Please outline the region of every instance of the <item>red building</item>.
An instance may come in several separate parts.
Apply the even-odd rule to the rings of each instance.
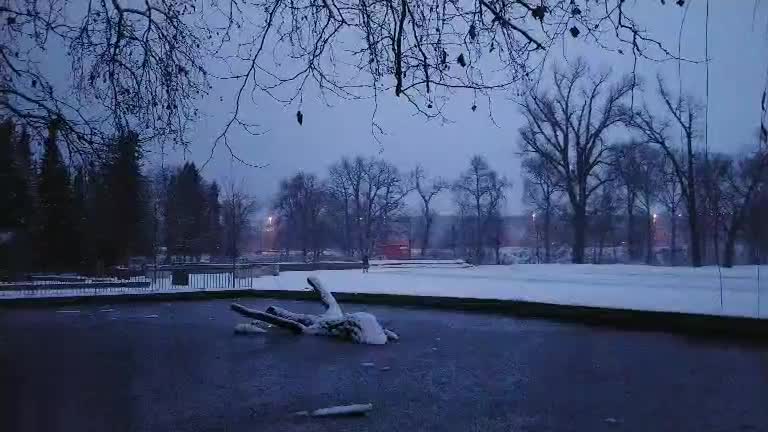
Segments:
[[[387,259],[407,259],[411,258],[409,243],[406,239],[405,241],[391,241],[385,244],[382,244],[378,249],[378,254],[383,256]]]

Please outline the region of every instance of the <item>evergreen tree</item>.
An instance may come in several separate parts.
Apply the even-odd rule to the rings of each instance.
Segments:
[[[168,188],[170,175],[168,167],[162,166],[150,175],[150,187],[149,185],[151,199],[152,211],[153,230],[151,234],[152,244],[155,254],[160,253],[160,247],[165,245],[167,237],[166,232],[166,212],[168,208]]]
[[[33,228],[36,217],[36,205],[34,197],[35,174],[32,159],[32,155],[30,147],[30,136],[25,127],[22,127],[21,132],[13,135],[13,170],[7,172],[11,179],[7,186],[12,187],[14,198],[9,207],[15,221],[13,241],[9,246],[11,254],[12,267],[20,273],[32,271],[36,265]]]
[[[83,166],[78,166],[73,177],[73,209],[72,218],[76,234],[79,241],[72,247],[77,249],[77,254],[80,259],[78,266],[81,271],[91,268],[92,264],[93,255],[91,251],[92,243],[92,237],[90,234],[89,224],[92,222],[88,216],[87,207],[87,179],[85,170]]]
[[[39,244],[43,269],[56,271],[70,270],[80,262],[79,258],[72,252],[72,248],[77,240],[73,222],[73,202],[69,174],[57,145],[58,122],[54,120],[49,124],[48,133],[41,165],[39,182],[40,215]]]
[[[92,175],[86,176],[84,171],[81,175],[80,184],[75,187],[80,214],[85,218],[88,229],[84,234],[88,239],[89,255],[96,257],[100,267],[127,264],[130,257],[150,254],[152,249],[152,215],[150,210],[148,185],[141,171],[142,152],[137,134],[133,132],[128,132],[117,137],[104,161],[99,166],[90,168]]]
[[[21,222],[19,188],[19,174],[14,155],[16,154],[14,142],[15,138],[15,124],[9,119],[0,123],[0,204],[4,210],[0,212],[0,231],[15,231]]]
[[[87,261],[90,267],[98,273],[102,272],[106,266],[114,263],[116,254],[111,231],[114,227],[111,222],[112,212],[111,207],[112,201],[103,170],[104,166],[91,162],[83,171],[85,175],[85,182],[83,187],[84,209],[87,225],[85,236]]]
[[[206,252],[213,256],[218,256],[222,254],[221,245],[222,230],[221,217],[221,204],[219,200],[220,188],[215,181],[207,187],[206,195],[207,223],[207,231]]]
[[[111,222],[116,255],[114,257],[116,263],[123,263],[132,256],[145,254],[149,252],[147,229],[149,227],[146,183],[141,172],[141,163],[142,155],[137,133],[131,131],[121,135],[117,138],[112,157],[104,169],[104,173],[111,202],[112,217]]]
[[[30,169],[29,136],[24,128],[21,133],[16,133],[14,123],[9,119],[0,124],[0,201],[4,210],[0,215],[0,228],[6,228],[12,230],[26,229],[28,223],[32,213],[30,206],[31,200],[29,184]]]
[[[168,193],[166,205],[166,244],[169,255],[191,256],[198,256],[204,252],[205,241],[202,235],[205,231],[206,223],[206,203],[202,179],[198,170],[194,163],[187,162],[169,178]]]
[[[0,207],[7,210],[0,211],[0,280],[15,278],[15,264],[12,260],[15,229],[17,224],[14,184],[16,175],[13,160],[13,153],[14,125],[9,119],[0,123]]]
[[[36,211],[35,206],[35,195],[34,191],[35,175],[35,168],[32,160],[31,141],[30,135],[24,126],[15,141],[15,157],[20,195],[19,201],[23,207],[21,220],[22,224],[27,230],[31,229]]]

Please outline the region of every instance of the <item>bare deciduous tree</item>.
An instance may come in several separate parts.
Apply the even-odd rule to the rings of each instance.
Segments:
[[[658,199],[665,211],[669,219],[670,241],[670,263],[674,266],[677,262],[677,228],[678,218],[682,216],[680,210],[683,203],[682,201],[683,197],[681,191],[680,184],[676,177],[672,163],[668,157],[664,157],[663,162],[660,180]]]
[[[551,260],[551,246],[552,218],[558,203],[562,189],[561,183],[557,173],[546,161],[541,158],[534,157],[523,160],[522,166],[526,176],[524,182],[524,200],[535,209],[534,223],[541,223],[543,232],[544,254],[544,262],[548,264]],[[538,232],[538,225],[534,227]]]
[[[768,256],[768,226],[765,222],[768,218],[768,185],[762,184],[756,192],[747,212],[747,227],[745,235],[750,251],[750,262],[753,264],[761,264],[765,263]]]
[[[421,256],[425,256],[428,249],[432,225],[434,220],[435,213],[431,208],[431,203],[434,197],[438,195],[449,186],[447,182],[439,178],[428,180],[423,167],[419,165],[415,169],[413,173],[415,188],[422,202],[422,206],[421,210],[423,222],[423,228],[421,242]]]
[[[623,191],[623,199],[625,207],[626,219],[626,248],[627,254],[630,260],[634,260],[639,258],[639,251],[637,245],[636,214],[639,190],[639,182],[640,173],[637,155],[637,149],[639,144],[635,142],[616,145],[612,152],[612,174],[616,179],[616,183]]]
[[[223,230],[224,246],[228,256],[232,257],[233,264],[242,252],[242,243],[250,233],[251,225],[251,218],[258,208],[256,200],[247,194],[244,185],[232,182],[225,187],[222,208],[222,224]]]
[[[734,263],[736,239],[739,234],[745,227],[753,201],[768,179],[768,155],[764,151],[746,156],[729,165],[725,174],[724,195],[725,216],[723,221],[726,236],[723,254],[723,266],[732,267]],[[756,223],[764,223],[761,221],[752,221]]]
[[[508,180],[493,170],[482,156],[476,155],[470,161],[470,166],[453,185],[456,203],[461,213],[471,218],[473,223],[471,236],[473,251],[473,260],[477,263],[482,263],[483,251],[488,235],[489,226],[495,217],[499,217],[500,207],[505,199],[506,189],[510,187]]]
[[[606,244],[614,235],[616,224],[616,215],[621,205],[619,199],[616,186],[613,182],[605,182],[595,194],[592,200],[590,215],[592,219],[590,226],[594,238],[592,246],[592,263],[603,263],[604,249]]]
[[[327,191],[324,184],[314,175],[300,172],[292,177],[281,182],[274,206],[280,216],[283,233],[283,238],[288,240],[287,247],[294,246],[300,249],[305,260],[311,250],[313,256],[313,260],[317,261],[324,247],[327,228],[325,218],[327,211]]]
[[[664,156],[657,148],[644,144],[639,144],[636,151],[637,156],[638,189],[637,202],[644,215],[645,223],[645,240],[646,264],[653,264],[655,224],[657,223],[657,215],[654,211],[654,207],[658,200],[658,195],[661,184],[661,180]]]
[[[698,115],[699,109],[690,97],[679,97],[677,102],[673,102],[671,97],[663,82],[659,76],[658,83],[658,91],[668,115],[672,117],[674,124],[682,130],[682,139],[680,143],[676,144],[671,132],[672,124],[667,118],[658,118],[647,106],[635,113],[633,124],[640,132],[645,142],[660,146],[671,164],[685,202],[689,233],[689,246],[691,265],[697,267],[702,265],[697,202],[697,186],[695,168],[696,153],[694,143],[696,136]]]
[[[721,241],[724,236],[725,215],[726,211],[725,190],[726,179],[733,163],[733,156],[722,153],[703,153],[698,155],[695,164],[696,180],[698,184],[697,191],[699,195],[697,199],[698,205],[701,248],[704,262],[720,264],[721,252]]]
[[[604,135],[613,127],[631,118],[631,111],[623,103],[636,86],[636,81],[630,76],[623,77],[614,84],[610,84],[610,74],[604,73],[592,77],[583,59],[579,59],[566,72],[556,68],[553,74],[554,95],[544,91],[531,91],[522,105],[522,111],[528,123],[520,129],[521,150],[524,155],[543,159],[560,177],[570,207],[573,232],[572,247],[572,259],[574,263],[583,263],[587,224],[587,206],[590,198],[607,179],[601,176],[600,166],[607,162],[608,148]]]
[[[504,240],[504,219],[498,206],[495,206],[495,210],[491,214],[487,223],[488,239],[494,250],[495,262],[496,265],[502,265],[500,250]]]
[[[349,160],[345,159],[340,162],[333,165],[329,171],[328,189],[329,197],[329,207],[331,212],[335,215],[336,223],[333,227],[337,233],[340,239],[339,244],[344,252],[348,255],[352,255],[355,251],[353,233],[353,229],[356,225],[354,213],[354,197],[359,194],[362,180],[360,176],[356,175],[354,167],[349,162]]]
[[[340,212],[344,222],[344,237],[348,242],[349,247],[363,254],[370,254],[375,243],[385,232],[387,227],[403,208],[405,198],[413,189],[413,185],[393,164],[380,159],[358,157],[352,160],[345,158],[330,168],[330,190],[336,211]]]

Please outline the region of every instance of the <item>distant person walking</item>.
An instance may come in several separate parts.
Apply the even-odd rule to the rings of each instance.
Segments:
[[[370,264],[368,255],[366,253],[362,258],[362,265],[363,273],[368,273],[369,271]]]

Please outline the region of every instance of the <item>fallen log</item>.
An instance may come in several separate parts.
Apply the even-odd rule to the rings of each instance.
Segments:
[[[254,310],[238,304],[232,304],[230,309],[244,316],[266,322],[276,326],[288,329],[298,334],[326,335],[336,337],[358,343],[382,345],[389,341],[395,341],[399,339],[398,335],[392,331],[384,328],[371,313],[359,312],[345,314],[330,291],[326,289],[317,277],[308,277],[307,282],[319,296],[320,300],[325,307],[325,312],[319,315],[315,315],[295,313],[279,307],[271,306],[264,312]]]
[[[291,330],[297,333],[303,333],[306,329],[306,327],[297,322],[286,319],[264,312],[254,310],[238,304],[232,304],[231,309],[240,314],[247,317],[266,322],[273,325]]]

